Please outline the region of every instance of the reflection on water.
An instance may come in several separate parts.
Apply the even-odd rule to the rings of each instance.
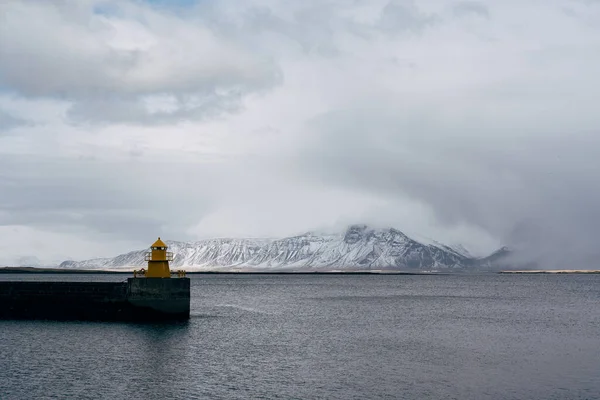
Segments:
[[[600,398],[600,307],[600,276],[254,276],[192,276],[192,319],[182,323],[141,323],[0,321],[0,399],[88,398],[133,399],[257,398],[348,399],[382,398],[455,399],[583,399]],[[72,276],[68,280],[124,280],[125,275]],[[65,275],[22,275],[14,279],[65,280]]]

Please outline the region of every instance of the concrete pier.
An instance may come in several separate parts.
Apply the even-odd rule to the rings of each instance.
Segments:
[[[127,300],[130,305],[134,307],[140,312],[147,312],[151,314],[158,314],[172,317],[189,318],[190,310],[190,278],[128,278],[127,283],[128,287]]]
[[[128,278],[126,282],[26,282],[20,281],[0,282],[0,319],[43,319],[66,320],[119,320],[124,321],[178,319],[188,319],[190,312],[190,278]]]

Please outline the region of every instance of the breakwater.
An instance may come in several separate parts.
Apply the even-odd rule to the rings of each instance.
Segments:
[[[123,282],[32,282],[18,281],[0,282],[0,319],[42,319],[65,320],[110,320],[125,321],[175,319],[188,319],[190,311],[190,278],[129,278]]]

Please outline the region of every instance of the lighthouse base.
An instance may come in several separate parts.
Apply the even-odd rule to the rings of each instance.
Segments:
[[[190,310],[190,278],[128,278],[128,302],[141,314],[156,315],[174,318],[189,318]]]
[[[0,319],[24,319],[136,321],[177,320],[190,319],[190,278],[130,278],[125,282],[36,282],[14,281],[0,282]]]

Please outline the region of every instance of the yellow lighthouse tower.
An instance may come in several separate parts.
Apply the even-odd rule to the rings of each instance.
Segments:
[[[148,278],[170,278],[169,261],[173,261],[173,253],[167,251],[168,246],[160,238],[151,245],[151,251],[146,254],[145,260],[148,261],[148,267],[145,276]]]

